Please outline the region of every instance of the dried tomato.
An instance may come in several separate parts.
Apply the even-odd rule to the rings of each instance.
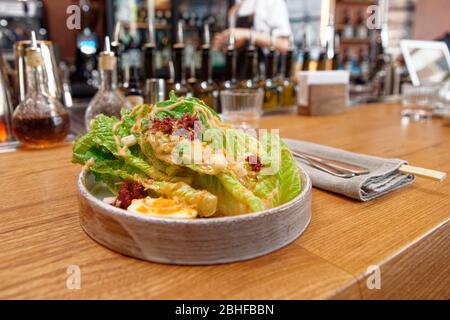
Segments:
[[[172,133],[173,129],[175,123],[173,118],[169,116],[165,116],[162,120],[155,118],[152,122],[152,131],[159,132],[168,133],[168,134]]]
[[[257,172],[259,172],[263,166],[259,157],[260,156],[249,155],[251,156],[247,156],[245,160],[249,165],[252,171]]]
[[[182,118],[180,118],[177,122],[178,127],[182,128],[189,131],[193,131],[195,128],[195,122],[200,120],[199,119],[197,115],[198,114],[189,115],[191,114],[185,113]]]
[[[182,118],[180,118],[177,122],[177,127],[185,130],[189,132],[189,138],[190,140],[194,140],[196,135],[195,134],[195,128],[196,130],[195,124],[200,122],[198,121],[200,121],[197,115],[198,114],[189,115],[191,114],[185,113]]]
[[[152,126],[152,131],[157,132],[161,132],[169,134],[173,133],[174,129],[178,128],[179,129],[183,129],[188,132],[188,136],[185,137],[191,139],[189,140],[194,140],[195,136],[195,131],[196,127],[195,126],[196,122],[200,121],[196,113],[192,115],[185,113],[181,118],[175,121],[171,116],[167,116],[161,120],[157,118],[153,119]]]
[[[137,182],[133,182],[126,179],[121,185],[116,199],[113,204],[114,205],[123,209],[127,209],[128,207],[134,199],[141,199],[147,196],[145,189],[142,185]]]

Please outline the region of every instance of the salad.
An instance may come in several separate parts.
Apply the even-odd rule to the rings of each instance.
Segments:
[[[219,115],[197,98],[178,97],[171,92],[169,100],[152,105],[139,105],[130,110],[122,110],[120,119],[99,114],[92,122],[88,133],[78,138],[73,147],[73,162],[82,164],[85,170],[91,172],[97,181],[105,184],[114,196],[109,203],[121,208],[143,214],[186,219],[237,215],[255,212],[281,205],[295,198],[301,191],[301,180],[298,168],[290,152],[276,133],[266,130],[258,132],[237,130],[222,122]]]

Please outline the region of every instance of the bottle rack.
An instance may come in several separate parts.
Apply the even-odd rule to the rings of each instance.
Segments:
[[[373,68],[378,55],[377,48],[377,44],[380,40],[380,34],[379,30],[367,30],[367,37],[359,37],[357,34],[352,37],[346,37],[344,33],[347,26],[344,22],[346,16],[346,12],[349,12],[352,26],[355,31],[358,12],[363,12],[364,23],[366,23],[368,16],[367,10],[368,6],[377,4],[375,0],[336,0],[335,13],[335,19],[336,23],[335,28],[337,34],[339,34],[339,54],[342,60],[346,51],[355,60],[358,56],[361,49],[369,55],[370,73],[372,75]]]
[[[195,60],[197,62],[199,58],[190,56],[190,53],[196,51],[198,46],[201,42],[201,32],[205,23],[210,23],[211,33],[225,29],[227,20],[227,11],[235,1],[229,0],[225,1],[203,0],[169,0],[163,1],[155,2],[155,14],[154,18],[157,44],[157,52],[162,55],[158,60],[159,67],[157,73],[164,78],[168,76],[171,45],[176,36],[176,28],[177,22],[181,20],[184,22],[185,38],[187,49],[187,61]],[[139,47],[145,43],[146,39],[145,33],[147,26],[148,13],[146,9],[147,1],[141,0],[137,2],[137,20],[127,24],[141,31]],[[112,35],[116,21],[117,10],[121,10],[118,0],[106,0],[107,22],[107,34]]]

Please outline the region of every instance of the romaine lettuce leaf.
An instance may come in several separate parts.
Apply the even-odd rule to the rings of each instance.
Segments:
[[[206,175],[197,175],[193,183],[193,187],[200,189],[207,190],[216,196],[218,200],[217,214],[223,216],[227,216],[238,215],[247,213],[251,211],[249,207],[243,203],[238,201],[230,192],[228,192],[216,176]]]
[[[151,189],[157,193],[170,198],[178,197],[187,203],[196,207],[200,216],[207,217],[212,215],[216,212],[217,208],[217,197],[209,192],[205,190],[197,190],[186,184],[182,182],[174,183],[163,181],[151,181],[149,182],[144,182],[143,184],[147,189]]]
[[[218,174],[217,176],[219,180],[227,191],[238,201],[245,204],[250,208],[252,212],[260,211],[265,209],[265,206],[262,200],[253,194],[253,192],[248,189],[240,183],[238,179],[231,173],[225,172]]]
[[[288,202],[295,198],[301,191],[301,181],[298,166],[292,155],[283,142],[274,134],[268,133],[261,138],[262,143],[267,149],[268,154],[272,153],[271,147],[281,148],[281,156],[279,160],[277,173],[272,175],[266,175],[262,170],[258,176],[258,182],[255,187],[254,193],[261,199],[267,199],[272,202],[272,206],[274,207]],[[275,165],[269,161],[278,161],[269,157],[266,160],[268,161],[268,165]]]
[[[221,120],[218,114],[201,100],[193,97],[182,97],[178,98],[172,90],[169,94],[169,100],[164,101],[160,102],[155,105],[156,109],[160,108],[161,109],[168,106],[179,103],[180,104],[170,110],[165,110],[157,111],[155,115],[157,118],[162,119],[168,116],[172,117],[174,119],[180,119],[187,113],[191,115],[195,113],[195,107],[200,106],[205,112],[209,113],[218,120]],[[209,128],[210,126],[202,112],[196,114],[200,120],[205,128]]]

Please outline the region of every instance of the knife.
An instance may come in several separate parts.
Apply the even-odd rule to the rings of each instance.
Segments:
[[[304,160],[308,162],[313,166],[317,167],[317,163],[326,166],[328,170],[329,168],[333,169],[339,174],[353,174],[353,176],[358,175],[362,175],[367,174],[371,171],[367,168],[363,167],[336,160],[328,159],[313,155],[303,152],[296,151],[292,151],[293,155]],[[333,174],[332,172],[329,173]]]

